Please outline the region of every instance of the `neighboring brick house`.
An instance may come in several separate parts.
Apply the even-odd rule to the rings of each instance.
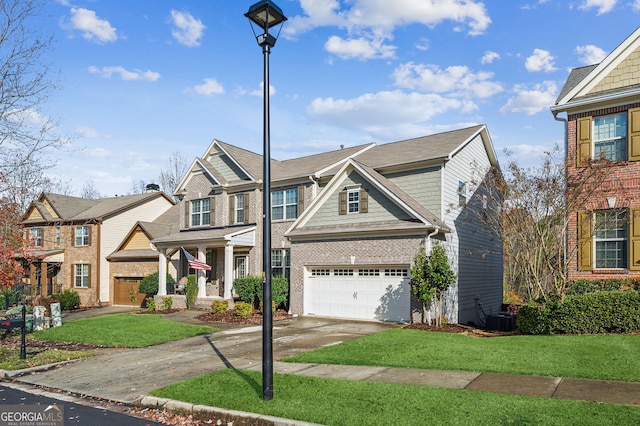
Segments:
[[[37,260],[30,265],[26,282],[35,286],[35,290],[38,295],[49,295],[71,288],[79,292],[82,306],[113,303],[113,291],[106,257],[115,250],[137,220],[153,221],[175,203],[167,194],[157,191],[151,191],[143,194],[92,200],[50,193],[42,193],[38,199],[30,204],[21,222],[34,247],[33,254]]]
[[[434,240],[442,241],[459,280],[446,297],[445,312],[450,321],[482,323],[486,314],[499,312],[502,299],[502,247],[500,241],[468,213],[493,214],[482,194],[485,173],[499,166],[486,126],[479,126],[383,145],[368,144],[284,161],[271,160],[272,233],[271,250],[273,274],[290,278],[290,309],[292,313],[372,320],[409,321],[418,308],[410,293],[409,278],[411,263],[422,244],[429,250]],[[212,296],[232,297],[232,280],[240,275],[262,275],[262,156],[214,139],[202,157],[196,159],[174,193],[180,197],[180,230],[152,240],[159,253],[159,271],[166,270],[168,258],[182,246],[213,268],[208,276],[198,271],[199,297],[210,296],[205,285],[210,280],[219,284],[219,293]],[[188,274],[188,265],[181,259],[176,279]]]
[[[600,183],[588,202],[581,210],[572,214],[569,221],[568,253],[573,254],[569,263],[568,280],[636,277],[640,276],[640,27],[600,63],[572,70],[555,104],[551,109],[557,120],[565,121],[566,153],[566,164],[568,176],[572,176],[589,165],[589,161],[604,157],[612,162],[604,182]],[[559,113],[566,113],[566,118],[559,118]]]

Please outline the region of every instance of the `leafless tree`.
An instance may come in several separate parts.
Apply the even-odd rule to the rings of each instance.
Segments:
[[[52,49],[52,36],[40,33],[36,20],[42,12],[43,0],[0,0],[0,171],[6,178],[0,185],[0,195],[7,197],[23,208],[44,188],[52,183],[46,176],[45,172],[55,165],[51,154],[65,144],[66,140],[58,134],[57,124],[46,112],[44,108],[49,95],[57,86],[49,77],[50,73],[49,67],[43,62],[43,56]]]
[[[93,200],[103,198],[103,195],[100,193],[93,180],[89,179],[85,181],[85,182],[81,190],[81,197],[87,199],[91,199]]]
[[[189,165],[185,157],[184,157],[178,152],[174,152],[169,159],[167,169],[160,170],[159,183],[162,191],[173,196],[173,193],[186,172]]]
[[[496,206],[502,214],[486,214],[482,218],[492,231],[501,237],[503,244],[505,278],[508,289],[517,292],[524,301],[553,294],[563,298],[566,288],[569,263],[576,254],[577,247],[569,247],[566,243],[569,230],[568,224],[570,217],[582,208],[606,178],[610,163],[604,160],[595,161],[571,175],[567,175],[564,157],[558,146],[544,154],[540,165],[527,168],[520,167],[508,152],[508,161],[505,173],[497,172],[489,175],[491,180],[487,186],[488,206]]]

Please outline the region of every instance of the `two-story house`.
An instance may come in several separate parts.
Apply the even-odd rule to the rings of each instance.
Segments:
[[[591,163],[602,158],[610,161],[606,179],[599,184],[586,204],[572,215],[569,221],[568,253],[572,254],[568,274],[568,280],[583,279],[621,278],[640,276],[640,27],[598,64],[577,68],[572,70],[555,104],[551,110],[557,120],[565,122],[566,156],[566,165],[568,176],[572,176]]]
[[[37,200],[31,203],[23,217],[22,223],[34,248],[33,255],[37,260],[30,265],[26,282],[35,286],[37,295],[49,295],[69,289],[78,291],[83,306],[113,303],[113,287],[110,278],[107,256],[113,252],[138,220],[153,221],[176,203],[166,194],[158,191],[149,191],[142,194],[92,200],[50,193],[42,193]]]
[[[290,277],[290,311],[295,314],[329,316],[343,318],[409,321],[421,310],[411,295],[409,284],[411,264],[421,245],[429,249],[435,239],[444,245],[458,278],[456,285],[447,294],[444,311],[450,321],[482,323],[485,315],[499,311],[502,298],[502,253],[500,241],[486,229],[477,215],[498,214],[497,209],[491,209],[483,195],[484,176],[498,165],[486,125],[479,126],[383,145],[369,144],[283,161],[271,160],[271,208],[272,226],[271,253],[273,274]],[[167,270],[168,260],[183,248],[212,267],[212,271],[198,271],[199,297],[211,296],[207,291],[207,282],[218,283],[220,297],[231,298],[233,278],[262,274],[262,156],[214,139],[202,157],[196,158],[174,193],[180,197],[180,230],[151,240],[159,254],[160,280]],[[178,279],[190,272],[183,258],[177,268]],[[160,292],[166,289],[161,281]]]

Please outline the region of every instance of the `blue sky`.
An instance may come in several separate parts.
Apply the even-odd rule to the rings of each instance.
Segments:
[[[432,0],[276,0],[288,19],[270,56],[271,98],[271,157],[281,160],[371,142],[381,144],[486,123],[497,153],[504,164],[503,149],[509,149],[522,166],[535,165],[544,151],[562,143],[563,127],[549,112],[571,68],[598,63],[637,28],[640,16],[640,0]],[[71,183],[78,193],[88,179],[105,196],[131,193],[134,180],[154,181],[173,152],[180,152],[189,162],[201,155],[214,138],[262,154],[262,102],[263,56],[244,14],[255,1],[223,0],[56,0],[47,2],[40,25],[55,34],[55,47],[46,60],[59,79],[60,87],[49,99],[46,111],[60,120],[59,132],[73,137],[50,174]]]

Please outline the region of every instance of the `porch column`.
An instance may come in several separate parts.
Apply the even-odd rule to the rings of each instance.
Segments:
[[[206,298],[206,271],[200,270],[196,270],[198,287],[198,293],[197,298]],[[205,248],[199,246],[197,249],[197,258],[204,263],[206,260]]]
[[[159,273],[158,290],[157,296],[166,296],[167,294],[166,288],[167,286],[166,280],[167,266],[166,253],[165,249],[158,248],[159,256],[159,262],[158,269]]]
[[[235,247],[231,244],[227,244],[225,247],[224,268],[224,299],[232,299],[233,274],[234,260],[233,252]]]

